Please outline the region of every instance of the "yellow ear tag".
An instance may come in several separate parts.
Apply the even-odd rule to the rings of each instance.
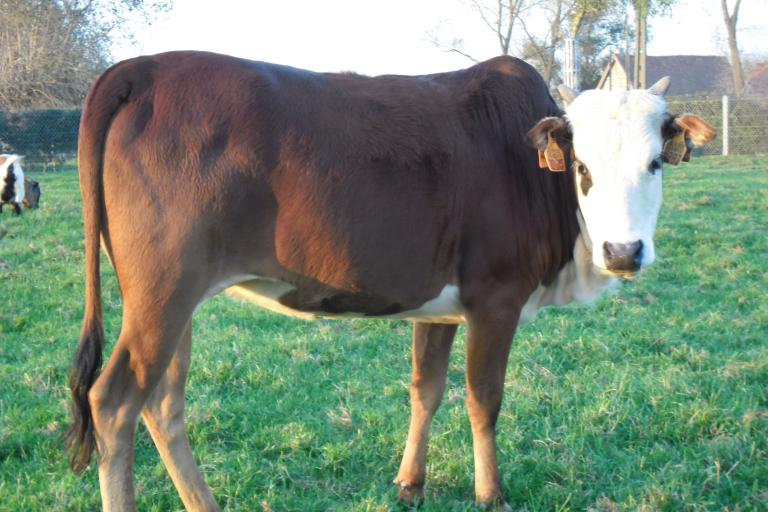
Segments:
[[[688,161],[690,157],[690,150],[687,143],[685,130],[681,130],[677,135],[665,141],[662,152],[662,157],[663,161],[672,165],[678,165],[682,159],[682,161]]]
[[[544,153],[544,157],[546,164],[550,171],[557,172],[562,172],[566,170],[565,160],[563,151],[551,135],[552,134],[548,134],[548,143]],[[541,164],[541,157],[540,159],[540,166]]]

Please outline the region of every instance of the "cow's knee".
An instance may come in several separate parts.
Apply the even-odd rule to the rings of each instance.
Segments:
[[[441,402],[445,384],[444,380],[439,382],[419,380],[415,380],[411,383],[410,390],[410,396],[412,405],[431,415],[435,413]]]
[[[503,385],[493,389],[486,389],[479,393],[475,392],[470,388],[466,401],[467,409],[472,425],[473,429],[494,429],[498,418],[502,403],[503,395]]]

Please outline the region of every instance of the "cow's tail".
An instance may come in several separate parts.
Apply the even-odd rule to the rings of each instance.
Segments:
[[[131,92],[131,82],[122,78],[118,64],[103,74],[92,87],[85,101],[80,123],[78,146],[78,168],[83,205],[85,256],[85,304],[80,341],[70,371],[73,422],[66,435],[66,442],[71,469],[76,472],[81,472],[88,466],[95,444],[93,421],[88,394],[100,371],[104,344],[100,274],[100,238],[104,222],[103,177],[103,166],[105,142],[112,120]]]

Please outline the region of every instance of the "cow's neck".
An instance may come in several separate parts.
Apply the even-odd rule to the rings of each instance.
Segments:
[[[521,313],[520,320],[521,324],[529,322],[540,308],[551,305],[562,306],[573,302],[580,303],[589,302],[595,299],[609,288],[616,283],[616,278],[604,274],[593,264],[591,248],[592,244],[582,216],[577,208],[575,212],[580,230],[574,243],[572,260],[566,263],[559,271],[554,280],[547,284],[541,284],[530,296]]]
[[[585,247],[589,248],[593,247],[591,238],[589,235],[583,215],[580,208],[577,208],[575,213],[579,228],[579,234]],[[588,249],[589,253],[589,256],[591,259],[592,253],[591,249]]]

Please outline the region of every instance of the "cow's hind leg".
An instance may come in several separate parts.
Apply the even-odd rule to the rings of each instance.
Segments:
[[[190,511],[208,511],[217,510],[217,506],[207,485],[194,459],[184,425],[184,387],[190,364],[191,350],[191,321],[186,326],[178,347],[164,375],[148,399],[142,412],[143,417],[163,461],[178,491],[186,509]]]
[[[124,307],[122,331],[114,349],[102,373],[88,393],[98,454],[99,481],[104,511],[127,511],[136,509],[132,477],[135,430],[139,414],[149,396],[163,377],[178,346],[192,311],[169,310],[165,301],[145,304],[142,308],[133,307],[127,300]]]
[[[399,499],[407,503],[413,503],[423,499],[423,489],[425,480],[427,451],[429,432],[433,416],[440,403],[444,390],[451,346],[457,329],[457,325],[415,323],[413,333],[412,360],[412,382],[410,387],[411,407],[411,417],[407,441],[403,457],[395,483],[399,485]]]

